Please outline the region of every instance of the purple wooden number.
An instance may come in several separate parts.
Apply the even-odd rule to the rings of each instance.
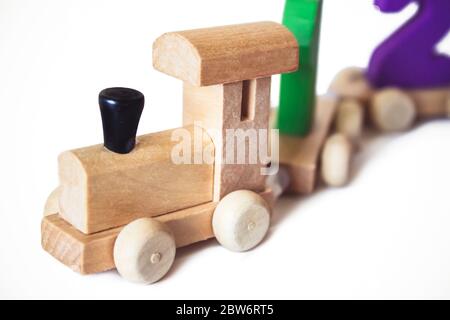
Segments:
[[[438,54],[435,47],[443,39],[450,29],[450,0],[375,0],[375,5],[383,12],[389,13],[402,11],[408,4],[414,1],[418,3],[419,8],[415,16],[378,47],[373,54],[367,72],[368,79],[375,88],[394,86],[404,88],[423,88],[440,87],[450,85],[450,57]]]

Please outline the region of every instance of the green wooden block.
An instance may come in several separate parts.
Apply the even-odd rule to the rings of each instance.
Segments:
[[[296,37],[300,48],[300,66],[298,71],[288,74],[281,75],[280,97],[277,124],[281,134],[299,136],[304,136],[308,134],[310,130],[314,111],[316,96],[316,85],[318,54],[322,5],[322,0],[287,0],[285,5],[283,23]]]

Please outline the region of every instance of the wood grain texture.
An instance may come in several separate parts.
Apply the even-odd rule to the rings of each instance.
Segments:
[[[317,172],[319,165],[320,153],[326,138],[327,137],[337,109],[338,101],[335,97],[318,97],[315,117],[312,129],[308,136],[303,138],[291,136],[280,135],[280,164],[287,169],[291,180],[289,191],[294,193],[305,194],[309,194],[313,192],[316,184]]]
[[[235,82],[261,77],[265,77],[277,74],[295,71],[298,67],[298,61],[299,53],[298,44],[294,36],[286,27],[274,22],[259,22],[253,23],[218,27],[167,33],[158,38],[153,45],[153,65],[155,69],[196,86],[205,86]]]
[[[249,154],[252,149],[258,155],[258,145],[260,141],[258,136],[260,128],[267,130],[269,125],[270,105],[270,93],[271,77],[212,86],[198,87],[185,83],[184,92],[183,125],[195,124],[204,128],[212,138],[215,146],[214,193],[214,201],[217,201],[230,192],[243,189],[259,192],[264,190],[266,176],[261,175],[261,168],[267,165],[258,156],[255,162],[250,161]],[[250,138],[240,139],[235,136],[226,136],[231,128],[233,135],[241,133],[238,130],[248,133]],[[239,151],[246,154],[244,161],[237,163]],[[226,151],[233,151],[234,157],[230,156]],[[244,109],[249,109],[243,115]],[[234,159],[233,163],[227,159]],[[233,141],[234,147],[229,143]]]
[[[115,240],[123,226],[88,235],[82,233],[76,229],[56,214],[44,217],[41,226],[41,240],[43,249],[49,253],[55,258],[65,265],[77,272],[83,274],[90,274],[105,271],[115,268],[113,255],[113,251]],[[212,217],[217,204],[213,202],[208,203],[156,217],[157,221],[165,223],[170,229],[174,235],[177,247],[183,247],[201,241],[209,239],[213,237],[212,222]],[[273,194],[271,190],[267,190],[261,194],[272,209],[274,202]]]
[[[151,217],[212,201],[213,164],[175,164],[171,158],[171,152],[178,141],[172,141],[172,134],[175,129],[139,137],[136,147],[131,153],[124,155],[111,152],[100,145],[65,152],[59,156],[59,169],[61,192],[59,203],[61,216],[80,231],[89,234],[123,225],[141,217]],[[212,141],[207,134],[202,134],[202,147],[214,150]],[[194,126],[185,128],[188,135],[194,136]],[[192,144],[192,156],[199,152],[202,157],[202,150],[194,149]],[[203,132],[201,128],[196,129]]]
[[[447,115],[447,102],[450,96],[450,87],[444,87],[446,88],[441,88],[418,90],[414,90],[406,91],[412,98],[416,105],[417,113],[418,117],[422,119],[444,117]]]

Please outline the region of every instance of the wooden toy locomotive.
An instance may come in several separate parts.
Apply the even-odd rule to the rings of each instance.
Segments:
[[[104,130],[104,144],[63,152],[59,158],[60,186],[50,198],[42,224],[42,247],[60,261],[76,271],[85,274],[99,272],[116,267],[123,276],[131,281],[149,283],[159,280],[169,269],[174,259],[176,247],[181,247],[215,236],[222,245],[234,251],[245,251],[257,245],[263,238],[269,227],[271,210],[275,195],[271,187],[266,186],[266,177],[259,172],[268,164],[260,161],[256,163],[228,164],[225,160],[225,136],[227,130],[246,129],[269,130],[271,75],[297,70],[298,64],[298,44],[291,32],[281,24],[270,22],[256,23],[163,34],[153,45],[153,64],[156,69],[184,81],[183,129],[194,139],[195,131],[199,132],[201,148],[192,148],[192,157],[202,159],[204,150],[209,150],[214,158],[213,163],[187,164],[175,164],[170,156],[175,146],[172,136],[177,129],[135,137],[144,102],[143,95],[132,89],[112,88],[102,91],[99,98]],[[297,182],[298,189],[312,190],[314,177],[313,168],[299,163],[300,175],[307,183]],[[306,147],[318,150],[315,140]],[[207,130],[216,129],[218,134],[210,136]],[[278,196],[284,187],[276,183]],[[246,140],[247,148],[254,142]]]

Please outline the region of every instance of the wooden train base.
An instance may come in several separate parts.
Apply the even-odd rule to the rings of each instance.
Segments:
[[[117,236],[124,227],[119,227],[88,235],[81,232],[76,229],[56,214],[52,214],[43,218],[42,225],[42,245],[44,249],[61,262],[73,270],[82,274],[91,274],[109,270],[115,268],[113,253],[114,246]],[[182,247],[214,237],[212,226],[212,216],[218,204],[214,202],[204,204],[175,212],[162,215],[154,218],[157,221],[166,224],[173,234],[177,248]],[[273,194],[270,189],[260,194],[272,208],[274,201]]]

